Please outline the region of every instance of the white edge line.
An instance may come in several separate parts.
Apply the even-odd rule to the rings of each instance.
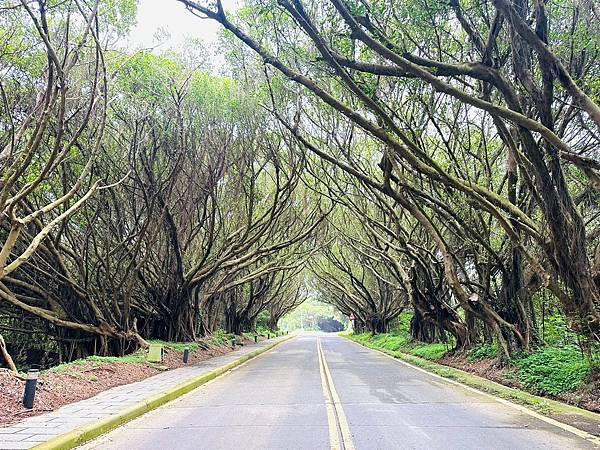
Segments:
[[[455,380],[449,379],[409,363],[401,359],[395,357],[384,352],[361,344],[348,338],[347,340],[360,347],[365,348],[378,353],[399,363],[426,374],[444,381],[448,383],[456,385],[473,392],[483,395],[531,416],[569,432],[592,443],[597,446],[600,446],[600,437],[595,436],[585,431],[543,415],[532,410],[522,405],[517,404],[510,401],[472,387]]]

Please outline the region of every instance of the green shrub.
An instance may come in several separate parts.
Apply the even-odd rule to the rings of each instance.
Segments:
[[[266,326],[257,326],[256,329],[257,334],[260,335],[265,336],[269,334],[273,333],[275,332]]]
[[[413,316],[413,312],[403,312],[398,316],[393,325],[393,329],[392,330],[393,334],[404,335],[408,336],[410,331],[410,323]]]
[[[577,335],[570,329],[564,316],[557,314],[548,316],[546,318],[543,329],[543,338],[545,343],[550,346],[554,346],[558,347],[566,345],[574,345],[577,341]]]
[[[498,357],[498,346],[495,344],[483,344],[476,346],[471,350],[469,352],[467,358],[469,362],[473,362],[485,359],[490,359]]]
[[[145,352],[141,351],[136,352],[122,357],[108,356],[99,356],[93,355],[86,358],[75,360],[71,362],[58,365],[49,369],[50,372],[61,373],[67,372],[71,373],[74,367],[89,364],[98,367],[114,363],[145,364]]]
[[[214,345],[227,345],[230,343],[233,336],[232,334],[228,333],[221,329],[217,329],[219,330],[214,331],[210,338],[210,343]]]
[[[536,394],[544,394],[557,395],[573,391],[586,381],[591,372],[590,364],[580,353],[576,347],[566,347],[564,348],[544,348],[522,357],[518,358],[513,361],[518,370],[514,377],[522,382],[527,389]]]
[[[158,344],[162,345],[166,349],[168,349],[176,351],[180,353],[184,353],[185,347],[189,347],[190,351],[193,353],[199,349],[199,345],[195,343],[175,342],[170,342],[159,340],[150,340],[149,343],[154,344]]]
[[[259,328],[268,329],[268,324],[270,316],[270,315],[268,311],[261,311],[263,312],[259,313],[256,319],[256,325],[257,329]]]

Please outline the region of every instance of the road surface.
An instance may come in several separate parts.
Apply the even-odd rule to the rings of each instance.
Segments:
[[[177,400],[147,414],[84,446],[85,450],[192,449],[239,449],[243,450],[288,449],[479,449],[564,449],[595,448],[590,442],[571,433],[487,396],[452,384],[336,336],[317,335],[298,337],[259,357]]]

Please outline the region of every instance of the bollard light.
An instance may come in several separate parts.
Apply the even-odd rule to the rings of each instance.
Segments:
[[[232,348],[235,348],[236,342],[235,338],[236,337],[232,338],[231,343]]]
[[[186,346],[185,348],[184,346],[183,358],[183,362],[186,363],[188,362],[190,350],[188,346]]]
[[[258,343],[258,335],[256,334],[255,333],[254,338],[255,343]]]
[[[39,373],[39,369],[29,369],[26,380],[24,395],[23,400],[23,406],[28,409],[32,409],[33,407],[35,396],[37,381]]]

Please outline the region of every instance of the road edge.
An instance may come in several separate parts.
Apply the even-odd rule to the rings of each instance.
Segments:
[[[354,340],[348,335],[339,335],[342,337],[359,346],[381,354],[399,363],[441,379],[449,383],[460,386],[468,390],[485,395],[499,402],[565,430],[582,438],[600,447],[600,435],[596,435],[556,419],[562,415],[574,415],[583,419],[587,419],[600,426],[600,414],[586,410],[554,400],[538,396],[516,389],[501,384],[462,370],[398,351],[388,351],[374,348]],[[548,412],[550,408],[554,410],[554,417]]]
[[[72,449],[111,431],[120,426],[184,395],[214,379],[223,375],[230,371],[255,358],[294,338],[296,336],[288,336],[283,339],[245,355],[230,363],[182,383],[160,394],[148,398],[114,415],[77,428],[67,433],[60,435],[32,448],[32,450],[67,450]]]

